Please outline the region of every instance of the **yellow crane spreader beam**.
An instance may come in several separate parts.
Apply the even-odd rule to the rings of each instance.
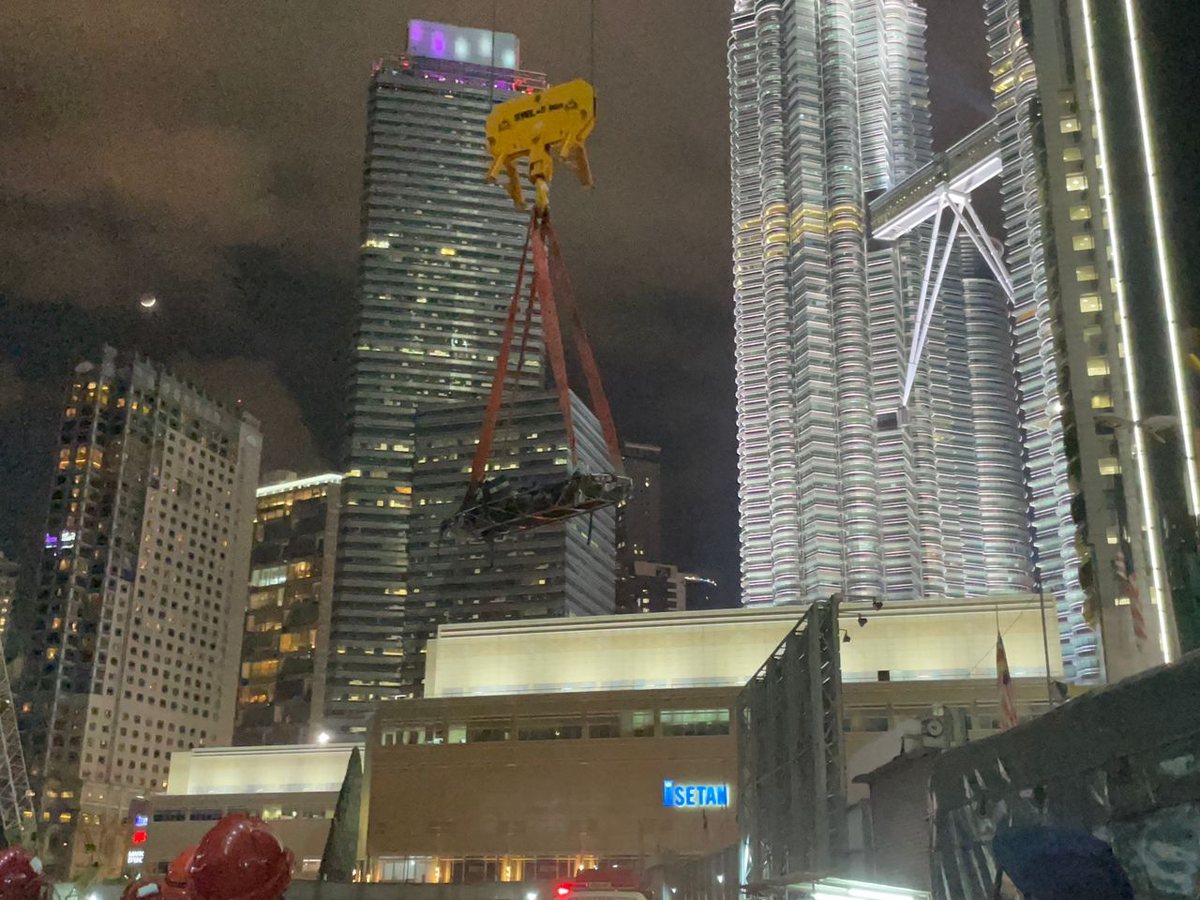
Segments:
[[[520,96],[499,105],[491,112],[486,123],[487,144],[494,161],[486,179],[493,184],[502,171],[507,173],[507,189],[517,209],[526,209],[517,162],[524,157],[528,160],[528,177],[536,192],[538,210],[546,210],[549,184],[553,176],[552,150],[575,171],[582,185],[589,188],[593,182],[584,142],[595,126],[596,99],[593,87],[581,78],[529,94]]]

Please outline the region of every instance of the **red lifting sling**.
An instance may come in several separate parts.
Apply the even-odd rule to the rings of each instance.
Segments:
[[[538,212],[535,208],[530,220],[525,247],[532,245],[533,277],[527,301],[516,376],[519,380],[526,352],[526,346],[535,309],[540,311],[545,335],[545,344],[564,420],[572,468],[577,464],[577,452],[563,340],[555,291],[556,281],[561,290],[563,305],[571,318],[577,354],[585,376],[589,395],[600,423],[614,472],[623,473],[619,439],[591,346],[574,298],[573,290],[547,210]],[[520,309],[526,266],[523,252],[515,289],[510,302],[488,402],[463,507],[473,504],[484,477],[493,444],[507,377],[517,318]]]

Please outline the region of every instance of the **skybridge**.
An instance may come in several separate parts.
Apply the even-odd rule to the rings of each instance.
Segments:
[[[907,406],[954,244],[960,230],[968,236],[1009,298],[1014,296],[1013,282],[1003,263],[998,243],[989,236],[971,201],[971,192],[1001,174],[1000,144],[996,122],[992,120],[968,135],[902,182],[870,202],[871,237],[881,241],[896,241],[932,219],[933,226],[925,263],[901,399],[901,406]],[[942,234],[942,221],[948,211],[951,222],[948,233]]]

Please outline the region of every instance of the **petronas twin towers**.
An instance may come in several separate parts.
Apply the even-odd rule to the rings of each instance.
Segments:
[[[1008,300],[997,284],[976,275],[976,257],[963,248],[946,273],[923,364],[907,404],[901,405],[902,384],[930,227],[886,245],[870,240],[867,200],[909,176],[933,158],[925,53],[925,12],[914,0],[735,0],[729,49],[735,309],[743,595],[746,605],[806,602],[836,594],[894,600],[956,598],[1035,589]]]

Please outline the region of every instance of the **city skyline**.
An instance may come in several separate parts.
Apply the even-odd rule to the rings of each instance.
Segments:
[[[12,248],[15,263],[0,283],[0,310],[21,352],[4,347],[0,461],[12,471],[13,516],[0,523],[0,542],[13,558],[28,555],[15,536],[36,531],[49,466],[37,446],[56,426],[41,411],[58,392],[73,360],[96,353],[101,339],[139,347],[226,398],[266,412],[267,446],[270,466],[319,471],[338,464],[344,340],[353,288],[353,227],[327,227],[330,213],[344,225],[357,219],[362,83],[372,61],[400,49],[407,17],[436,15],[469,25],[492,26],[472,5],[407,2],[377,15],[328,25],[337,34],[294,75],[284,79],[270,41],[250,42],[251,29],[210,42],[242,77],[216,99],[194,76],[164,78],[168,96],[112,64],[108,53],[150,27],[167,43],[195,37],[170,16],[139,22],[113,10],[107,42],[81,44],[55,28],[36,39],[45,48],[10,81],[27,87],[3,97],[17,168],[4,173],[4,189],[26,200],[4,211],[30,235],[42,235],[57,209],[93,210],[75,218],[84,240],[57,245],[59,282],[30,278],[32,244]],[[729,309],[724,150],[723,142],[704,133],[725,118],[724,60],[728,5],[663,3],[648,10],[635,35],[625,36],[618,9],[602,5],[596,18],[595,78],[606,106],[596,138],[600,183],[584,214],[561,207],[579,238],[565,234],[568,255],[577,262],[585,301],[603,320],[595,335],[622,431],[634,439],[662,443],[679,463],[665,485],[670,559],[713,575],[725,591],[738,581]],[[944,147],[988,116],[990,105],[982,13],[976,5],[929,1],[935,147]],[[499,26],[525,29],[524,54],[553,77],[591,73],[587,4],[565,4],[548,20],[526,14],[527,6],[510,0],[499,5]],[[681,168],[679,138],[635,108],[613,115],[604,97],[617,102],[636,88],[627,75],[643,71],[670,96],[700,105],[703,130],[676,104],[689,162]],[[44,64],[68,47],[90,63],[87,105],[47,123],[27,99],[53,100],[61,85]],[[146,222],[157,216],[164,250],[183,239],[176,222],[193,222],[187,243],[204,256],[153,252],[172,272],[150,274],[95,231],[111,214],[134,247],[144,246]],[[128,179],[97,183],[90,164],[61,169],[67,147],[94,147],[107,160],[134,134],[149,138],[148,150],[130,155],[142,188],[133,194]],[[207,199],[189,198],[176,179],[196,173],[196,154],[180,156],[175,143],[184,133],[206,138],[209,161]],[[1163,66],[1179,48],[1182,33],[1157,2],[1149,2],[1147,36]],[[625,315],[645,323],[644,335],[671,352],[642,358],[625,338]],[[677,254],[687,249],[695,265],[663,268],[643,249],[650,234]],[[32,42],[25,5],[14,4],[4,47]],[[1185,102],[1185,88],[1160,76],[1150,72],[1152,89],[1175,111]],[[334,100],[307,108],[292,93],[300,75]],[[132,307],[149,279],[162,296],[155,317]],[[1193,224],[1196,202],[1167,205],[1173,231]],[[64,137],[57,154],[42,154],[34,136],[47,127]],[[132,127],[145,110],[162,109],[173,109],[162,125],[148,130]],[[634,287],[613,279],[612,254],[622,253]],[[236,21],[195,23],[204,34],[233,34]],[[688,46],[684,59],[667,61],[664,34]],[[104,262],[85,279],[67,278],[84,258]],[[1185,117],[1169,116],[1170,133],[1189,139]],[[230,192],[233,171],[259,193]],[[638,388],[653,374],[659,382],[655,397],[644,398]],[[649,215],[630,219],[626,212],[643,198]],[[304,214],[264,218],[271,206]],[[169,150],[181,175],[161,169]],[[234,214],[219,230],[212,225],[221,210]],[[294,23],[301,44],[313,26]],[[26,57],[15,50],[2,58],[9,64]],[[711,486],[702,493],[689,489],[698,480]],[[648,153],[631,136],[653,141]],[[252,149],[251,168],[238,168]],[[1181,175],[1183,163],[1164,161]]]
[[[501,4],[499,27],[521,31],[527,66],[550,72],[553,80],[593,76],[601,95],[603,124],[595,136],[598,188],[585,200],[573,186],[564,186],[557,219],[581,298],[588,311],[621,432],[632,440],[662,444],[674,463],[664,479],[666,556],[687,570],[711,575],[732,602],[738,578],[727,214],[728,178],[724,139],[710,128],[728,120],[724,60],[729,10],[720,4],[661,3],[647,12],[645,26],[630,37],[615,6],[598,8],[593,68],[586,4],[567,4],[545,22],[525,14],[520,4]],[[348,37],[296,75],[321,78],[320,95],[334,98],[318,118],[296,106],[295,81],[267,71],[236,89],[254,110],[263,96],[277,97],[276,113],[220,123],[215,132],[230,139],[262,129],[253,139],[280,168],[280,180],[261,189],[282,210],[321,205],[319,229],[308,215],[262,220],[269,208],[253,207],[263,238],[230,228],[209,238],[207,213],[195,239],[222,260],[216,272],[200,265],[190,282],[154,277],[160,300],[154,315],[145,315],[112,284],[96,284],[87,308],[29,304],[21,283],[0,283],[0,303],[25,351],[0,371],[20,377],[0,399],[21,393],[0,411],[33,427],[0,439],[0,463],[15,466],[29,485],[14,503],[25,527],[40,515],[46,466],[35,436],[53,430],[29,398],[56,396],[70,366],[53,361],[66,345],[72,359],[88,355],[95,333],[161,359],[231,403],[240,398],[265,419],[267,467],[317,472],[341,466],[343,380],[353,292],[363,121],[363,85],[373,62],[403,50],[405,21],[421,16],[485,27],[493,24],[472,5],[407,2],[387,11],[387,25],[364,30],[347,21]],[[976,47],[940,51],[934,70],[951,73],[933,86],[935,108],[947,111],[943,144],[987,114],[981,16],[946,4],[935,26],[955,35],[975,27]],[[624,102],[638,90],[634,70],[654,83],[680,127],[664,130],[655,116]],[[651,241],[693,265],[663,267],[648,249]],[[662,42],[687,30],[690,52],[674,60]],[[234,65],[257,67],[237,40],[228,47]],[[302,161],[310,188],[298,195],[294,174]],[[20,526],[0,524],[0,543],[12,543]],[[291,121],[309,122],[304,136],[291,134]],[[121,101],[97,97],[98,112]],[[240,195],[213,200],[241,208]],[[182,121],[191,118],[186,102],[176,104]],[[213,171],[212,183],[226,185],[225,172]],[[185,174],[193,171],[190,157],[179,162]],[[171,184],[158,175],[146,185]],[[196,113],[206,123],[214,111]]]
[[[1200,742],[1200,715],[1185,702],[1200,686],[1200,253],[1200,179],[1190,166],[1200,131],[1179,84],[1191,46],[1161,0],[732,0],[397,1],[399,6],[329,16],[319,0],[264,0],[253,16],[126,0],[74,21],[16,0],[17,41],[0,29],[1,117],[14,112],[0,194],[0,503],[0,809],[8,861],[28,888],[66,887],[236,900],[254,870],[256,900],[282,900],[290,879],[451,897],[460,885],[526,900],[731,900],[749,894],[957,899],[962,892],[1047,894],[1049,878],[1122,884],[1121,895],[1191,895],[1200,865],[1185,849],[1200,824],[1200,786],[1181,763]],[[41,30],[77,46],[69,77],[40,61]],[[1086,861],[1060,872],[1028,850],[1071,841]]]

